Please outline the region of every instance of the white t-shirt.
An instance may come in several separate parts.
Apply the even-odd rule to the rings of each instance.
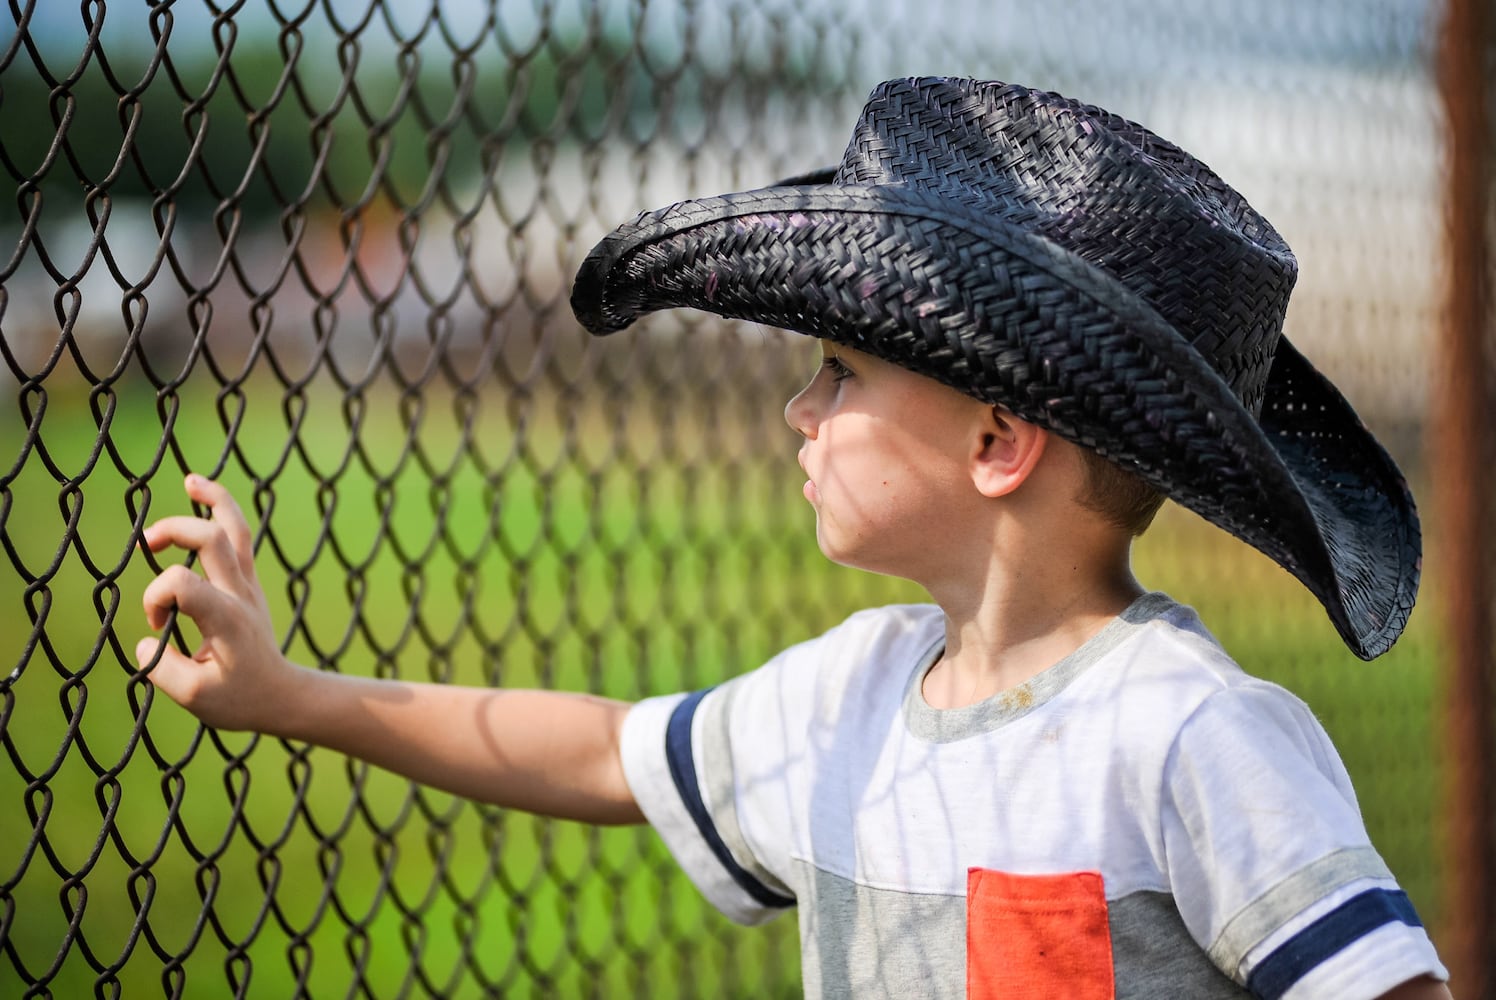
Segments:
[[[1115,996],[1371,998],[1420,973],[1448,977],[1411,906],[1368,840],[1347,775],[1327,736],[1303,703],[1281,688],[1245,674],[1216,644],[1191,610],[1153,593],[1142,598],[1079,650],[1021,686],[969,707],[936,711],[922,699],[920,682],[943,648],[944,615],[933,605],[893,606],[859,613],[820,637],[787,650],[760,669],[705,692],[646,700],[631,710],[623,732],[624,770],[640,806],[695,883],[729,918],[750,924],[798,907],[806,996]]]

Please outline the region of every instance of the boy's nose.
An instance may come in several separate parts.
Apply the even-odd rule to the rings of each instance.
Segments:
[[[804,388],[789,400],[784,411],[786,421],[792,429],[807,439],[815,437],[815,423],[809,398],[813,383]]]

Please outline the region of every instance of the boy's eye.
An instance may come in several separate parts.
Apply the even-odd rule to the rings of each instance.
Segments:
[[[829,355],[823,358],[823,367],[832,374],[834,381],[840,381],[855,374],[837,356]]]

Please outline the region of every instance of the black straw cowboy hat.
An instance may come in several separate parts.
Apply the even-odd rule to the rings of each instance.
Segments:
[[[1185,506],[1261,550],[1296,576],[1320,600],[1351,651],[1368,660],[1387,650],[1401,633],[1415,600],[1420,568],[1420,529],[1411,496],[1395,464],[1332,385],[1281,334],[1297,263],[1281,237],[1242,197],[1192,156],[1133,122],[1058,95],[996,82],[931,78],[890,81],[872,91],[840,166],[759,190],[683,202],[643,215],[609,235],[588,255],[577,276],[571,302],[579,321],[596,335],[618,331],[651,310],[690,307],[825,338],[872,353],[1018,415],[1108,457]]]

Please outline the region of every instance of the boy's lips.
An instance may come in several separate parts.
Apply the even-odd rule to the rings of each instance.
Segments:
[[[812,503],[816,503],[820,497],[814,481],[806,465],[803,452],[797,456],[797,460],[802,470],[807,476],[807,480],[802,488],[802,492],[806,499]]]

